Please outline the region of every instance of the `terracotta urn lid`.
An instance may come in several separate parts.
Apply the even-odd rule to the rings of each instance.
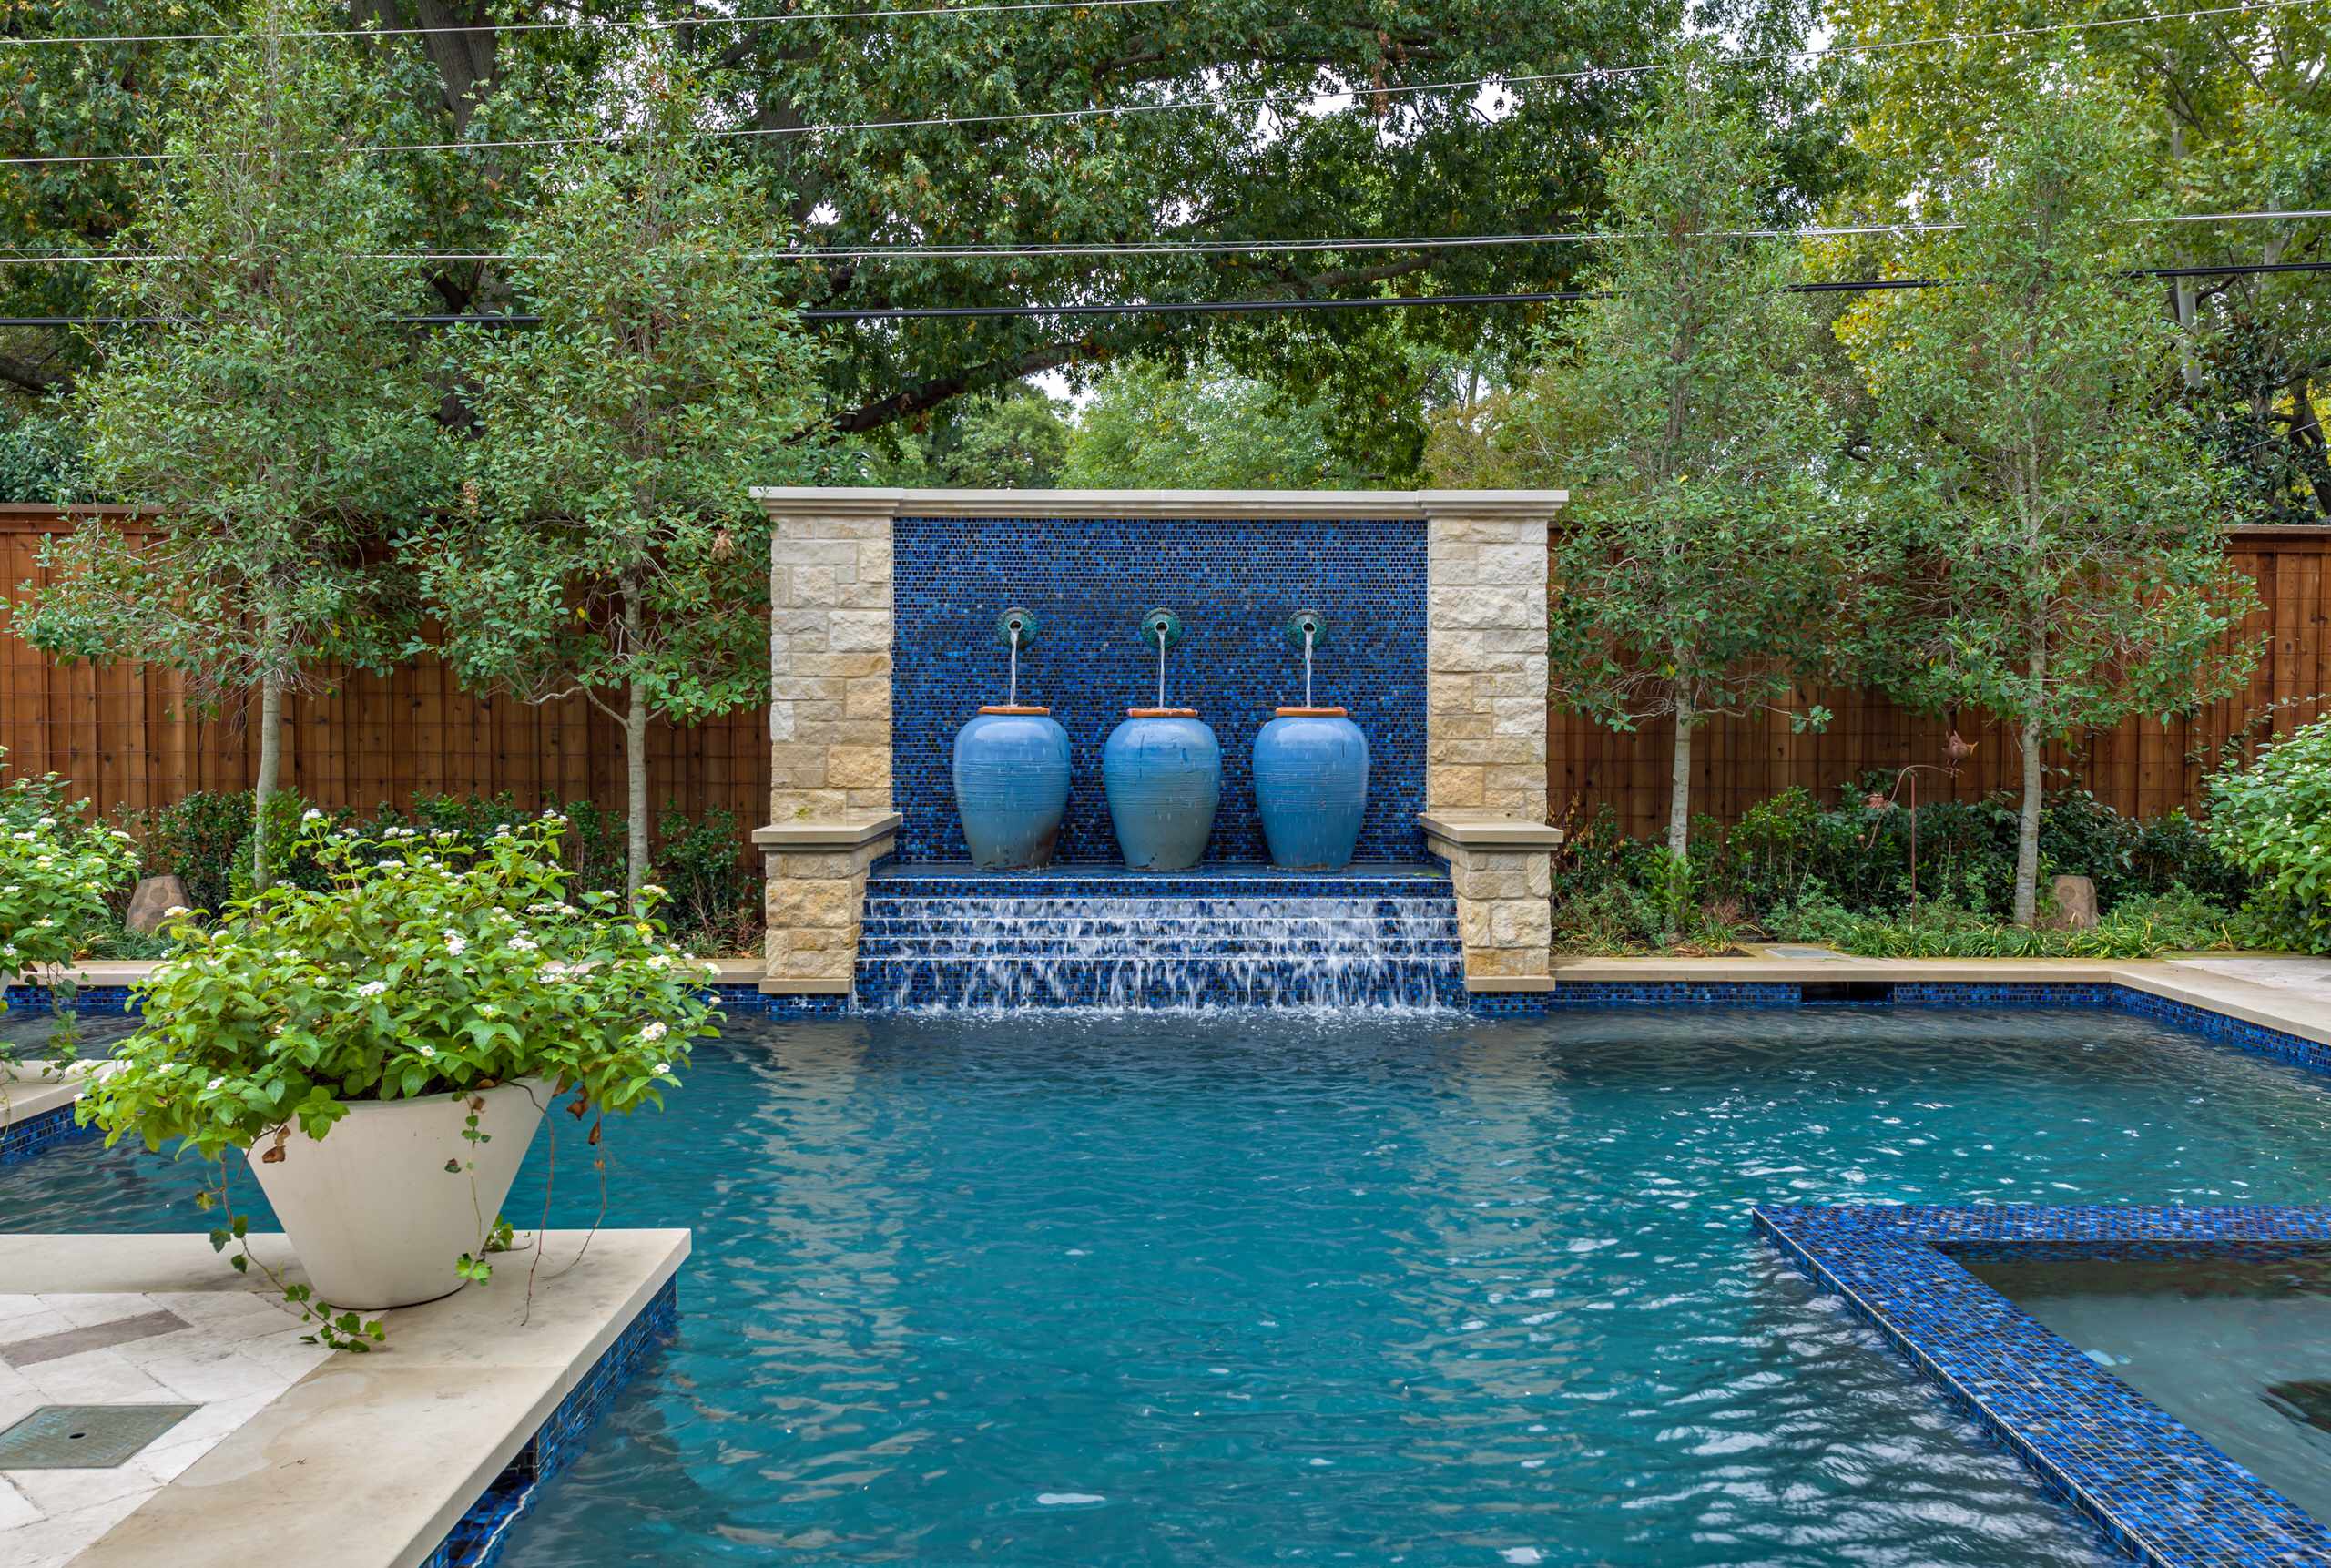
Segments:
[[[1276,717],[1348,718],[1348,709],[1342,707],[1279,707],[1275,709]]]
[[[1196,718],[1199,717],[1197,709],[1176,708],[1133,708],[1126,710],[1127,717],[1134,718]]]
[[[981,707],[978,710],[979,715],[1031,716],[1049,716],[1051,711],[1048,707],[1022,705],[992,705]]]

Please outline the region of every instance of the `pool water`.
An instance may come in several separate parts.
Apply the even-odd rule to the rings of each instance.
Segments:
[[[2331,1192],[2331,1095],[2317,1077],[2135,1019],[2080,1011],[1619,1011],[1509,1023],[1454,1018],[873,1018],[742,1023],[700,1057],[669,1112],[614,1129],[609,1223],[694,1227],[677,1342],[646,1368],[512,1538],[511,1568],[713,1562],[817,1564],[2086,1564],[2108,1561],[2082,1525],[1751,1233],[1752,1202],[2307,1202]],[[76,1144],[0,1170],[0,1224],[29,1230],[198,1228],[190,1172],[145,1154]],[[554,1220],[586,1223],[598,1196],[567,1130]],[[511,1204],[524,1224],[539,1205],[540,1146]]]
[[[2316,1517],[2331,1521],[2331,1254],[2312,1252],[2270,1262],[2213,1258],[1966,1261],[1970,1271]]]

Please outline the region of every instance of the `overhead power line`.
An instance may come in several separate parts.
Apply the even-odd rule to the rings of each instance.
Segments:
[[[136,34],[0,36],[0,46],[32,47],[216,43],[249,39],[352,39],[557,31],[593,33],[618,31],[662,31],[700,27],[738,26],[823,21],[978,15],[991,14],[1104,9],[1181,4],[1184,0],[1017,0],[1006,3],[738,15],[705,15],[681,18],[548,21],[462,25],[271,31],[239,31],[153,35]]]
[[[974,319],[1320,311],[1332,310],[1496,306],[1583,300],[1611,296],[1609,290],[1576,290],[1320,299],[1161,301],[1102,301],[1060,304],[811,308],[796,312],[805,321],[841,321],[970,318]],[[2331,260],[2182,266],[2133,269],[2121,275],[2133,280],[2331,271]],[[1784,286],[1780,291],[1812,294],[1900,290],[1951,286],[1959,280],[1927,277],[1802,282]],[[432,327],[541,325],[544,318],[534,313],[502,312],[466,314],[412,314],[391,318],[396,324]],[[171,318],[117,316],[0,317],[0,328],[66,328],[82,326],[155,326],[170,324]]]
[[[1315,253],[1382,249],[1451,249],[1601,242],[1659,237],[1591,230],[1481,235],[1369,237],[1269,240],[1154,240],[1025,245],[812,247],[745,252],[742,259],[759,261],[820,261],[905,260],[1068,259],[1127,256]],[[1957,232],[1965,227],[1959,222],[1907,221],[1706,230],[1700,238],[1747,239],[1804,239]],[[0,252],[0,265],[181,262],[201,259],[196,252],[60,250]],[[2132,226],[2331,219],[2331,208],[2163,215],[2122,219]],[[522,259],[522,253],[504,250],[397,250],[352,253],[360,260],[437,263],[504,262]]]
[[[755,139],[1127,117],[1201,107],[1243,107],[1288,110],[1303,104],[1347,98],[1378,100],[1394,96],[1627,77],[1672,68],[1667,62],[1648,62],[1386,86],[1257,94],[1206,94],[1154,102],[971,115],[896,118],[811,126],[701,127],[686,133],[690,139]],[[2241,4],[2027,26],[1939,34],[1917,38],[1770,52],[1736,57],[1727,64],[1739,66],[1869,55],[1919,47],[1994,41],[2176,21],[2261,14],[2319,5],[2326,0],[2246,0]],[[636,137],[637,132],[611,132],[597,136],[515,137],[381,144],[291,150],[312,156],[338,153],[387,154],[545,149],[618,143]],[[210,154],[151,152],[36,155],[0,158],[0,167],[158,162]]]

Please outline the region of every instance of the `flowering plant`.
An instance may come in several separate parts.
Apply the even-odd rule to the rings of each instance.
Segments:
[[[281,884],[230,905],[227,917],[208,930],[178,912],[168,932],[180,948],[138,988],[145,1023],[116,1051],[117,1068],[83,1098],[76,1115],[105,1129],[108,1145],[133,1131],[153,1150],[171,1142],[213,1163],[217,1185],[202,1199],[229,1211],[211,1239],[219,1249],[245,1237],[225,1189],[225,1150],[247,1149],[254,1160],[279,1160],[294,1132],[322,1139],[352,1103],[395,1101],[541,1078],[577,1118],[657,1105],[687,1064],[690,1042],[713,1033],[718,1015],[703,993],[712,965],[673,948],[654,916],[664,893],[651,885],[627,908],[606,891],[568,898],[558,844],[565,821],[554,814],[472,844],[452,832],[392,827],[375,839],[332,831],[312,812],[300,841],[328,878],[320,891]],[[288,1286],[285,1293],[336,1347],[361,1349],[381,1330]],[[497,1223],[459,1266],[460,1277],[483,1282],[492,1272],[484,1256],[508,1230]],[[231,1261],[248,1268],[248,1247]]]
[[[138,988],[146,1023],[117,1050],[118,1067],[85,1102],[85,1114],[115,1138],[135,1129],[151,1149],[174,1140],[209,1158],[298,1130],[321,1139],[351,1102],[392,1101],[541,1076],[582,1110],[620,1114],[654,1103],[687,1064],[690,1041],[713,1033],[715,1013],[702,993],[710,966],[671,947],[653,916],[662,892],[650,886],[628,911],[608,892],[567,897],[557,848],[565,820],[551,816],[470,845],[452,832],[391,828],[379,840],[319,832],[305,840],[330,880],[321,891],[280,885],[239,902],[211,930],[181,917],[168,930],[180,949]]]
[[[2217,772],[2206,779],[2211,838],[2224,858],[2260,879],[2253,908],[2262,935],[2277,946],[2315,952],[2331,952],[2331,718],[2297,728],[2265,749],[2249,768]]]
[[[52,1054],[68,1062],[74,1050],[69,967],[87,935],[109,918],[106,895],[127,884],[137,871],[137,854],[127,833],[87,823],[87,802],[65,803],[62,781],[51,773],[36,779],[17,779],[0,788],[0,971],[47,986],[57,1003]]]

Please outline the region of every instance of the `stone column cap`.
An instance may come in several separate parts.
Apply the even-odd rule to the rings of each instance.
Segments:
[[[894,811],[840,813],[832,817],[769,825],[755,830],[750,837],[755,845],[764,849],[857,849],[895,832],[902,823],[902,813]]]
[[[1388,491],[1133,489],[1120,490],[1027,490],[766,486],[750,488],[749,496],[773,516],[936,517],[1039,517],[1110,519],[1291,521],[1318,519],[1535,518],[1550,516],[1568,501],[1567,491],[1550,489]]]
[[[1472,849],[1498,849],[1530,851],[1555,850],[1564,841],[1563,831],[1542,821],[1491,812],[1460,810],[1430,810],[1419,814],[1418,820],[1428,837]]]

